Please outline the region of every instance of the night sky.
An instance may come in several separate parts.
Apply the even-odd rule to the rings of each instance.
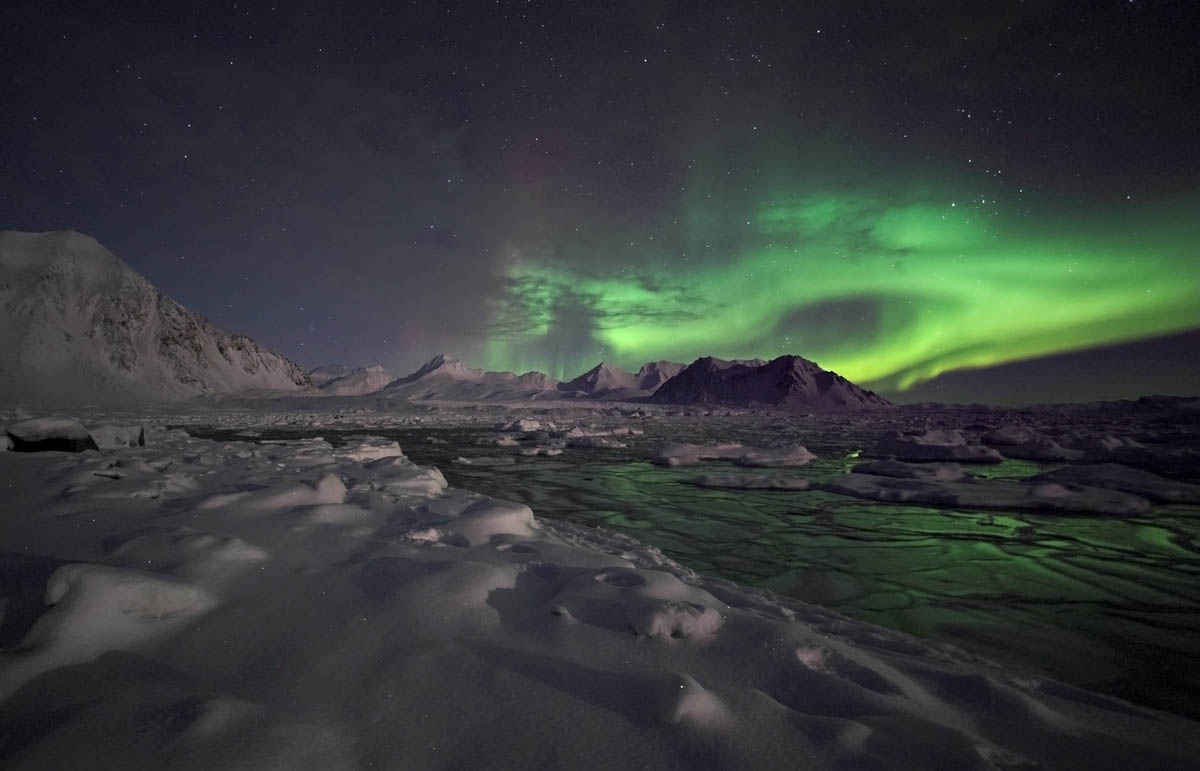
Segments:
[[[1111,1],[822,3],[345,3],[8,2],[0,10],[0,229],[75,229],[92,235],[170,295],[227,329],[240,331],[310,367],[325,363],[380,364],[401,375],[443,350],[477,366],[571,377],[603,359],[634,370],[647,360],[800,354],[865,385],[910,399],[1026,401],[1200,391],[1200,10],[1194,2]]]

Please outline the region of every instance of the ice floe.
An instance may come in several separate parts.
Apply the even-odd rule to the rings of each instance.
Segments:
[[[1115,516],[1137,516],[1145,513],[1151,508],[1145,498],[1114,490],[1051,481],[1025,482],[976,479],[945,480],[934,477],[906,477],[884,476],[862,473],[850,473],[833,477],[820,484],[820,488],[833,492],[886,502],[928,506],[980,509],[1006,509],[1053,513],[1093,514]]]
[[[755,490],[804,490],[810,487],[809,479],[803,477],[782,475],[748,474],[727,473],[723,474],[713,473],[690,478],[685,481],[698,487]]]
[[[669,444],[662,447],[652,456],[651,461],[658,465],[670,466],[693,465],[712,460],[727,460],[741,466],[775,467],[788,467],[805,465],[817,457],[801,445],[778,448],[759,448],[736,443],[703,445],[691,444]]]
[[[908,434],[901,432],[892,432],[879,439],[871,453],[875,457],[896,459],[902,461],[947,461],[977,463],[1000,463],[1004,458],[996,450],[977,444],[970,444],[959,430],[931,430],[921,434]]]
[[[16,451],[55,451],[78,452],[98,449],[95,441],[81,422],[73,418],[59,417],[40,417],[17,421],[6,426],[5,431],[10,441],[12,449]]]

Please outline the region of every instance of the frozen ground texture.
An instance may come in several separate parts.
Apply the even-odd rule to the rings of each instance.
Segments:
[[[5,610],[0,632],[0,765],[6,768],[91,767],[118,768],[947,768],[1192,768],[1200,750],[1200,727],[1191,722],[988,664],[962,652],[719,579],[702,578],[628,537],[537,518],[531,508],[448,487],[440,471],[411,462],[393,440],[357,437],[334,446],[322,440],[213,442],[154,428],[144,445],[81,454],[0,452],[0,474],[6,482],[0,526]]]

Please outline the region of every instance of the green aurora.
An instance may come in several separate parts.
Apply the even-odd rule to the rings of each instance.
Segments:
[[[1078,217],[1004,214],[986,201],[893,200],[862,195],[783,196],[745,212],[737,237],[721,239],[720,252],[645,254],[644,269],[603,269],[604,259],[543,260],[514,257],[507,270],[506,294],[494,308],[493,331],[484,351],[488,368],[521,371],[535,368],[564,379],[601,358],[631,370],[650,360],[690,361],[702,355],[737,358],[798,353],[861,384],[886,392],[901,391],[950,370],[980,367],[1177,332],[1200,326],[1200,231],[1197,200],[1147,207],[1131,203]],[[692,216],[674,236],[681,244],[699,245],[730,225],[728,221],[706,228],[702,217]]]

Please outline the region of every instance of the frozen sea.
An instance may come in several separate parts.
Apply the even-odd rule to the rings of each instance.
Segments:
[[[1195,507],[1159,505],[1103,486],[1113,480],[1162,499],[1200,501],[1200,486],[1191,486],[1200,435],[1191,413],[1090,416],[922,410],[826,417],[686,412],[635,405],[401,405],[352,400],[267,401],[256,406],[198,405],[125,413],[6,417],[0,469],[0,767],[138,769],[522,768],[837,769],[1192,769],[1200,751],[1200,723],[1195,722]],[[960,453],[1000,460],[995,451],[969,445],[1002,422],[1016,421],[1087,451],[1091,484],[952,479],[955,468],[889,462],[843,474],[892,429],[928,440],[917,454]],[[1134,512],[1134,517],[1015,515],[999,506]],[[944,508],[880,505],[847,496],[918,493]],[[1020,479],[1049,466],[1016,461],[977,467],[976,474]],[[698,477],[724,484],[791,486],[791,492],[708,490],[688,483]],[[1119,461],[1150,466],[1176,481],[1097,464]],[[57,451],[22,452],[33,442],[53,440]],[[967,499],[991,513],[947,506]]]
[[[819,457],[809,465],[774,473],[800,474],[816,483],[849,470],[885,427],[879,419],[837,416],[789,418],[760,414],[672,415],[610,409],[594,413],[577,410],[436,412],[410,420],[357,418],[272,420],[258,426],[251,417],[209,421],[197,415],[183,425],[196,437],[260,442],[320,436],[334,444],[367,434],[395,439],[413,461],[441,469],[452,486],[527,504],[540,516],[621,532],[652,545],[694,571],[768,589],[859,619],[953,645],[1005,665],[1192,718],[1200,717],[1200,506],[1159,504],[1137,519],[890,505],[814,490],[792,492],[706,489],[684,483],[702,471],[722,470],[723,462],[675,468],[652,465],[647,459],[665,442],[740,442],[756,445],[802,444]],[[498,431],[494,425],[523,416],[602,432],[632,428],[643,433],[610,437],[627,447],[569,447],[554,457],[518,455],[520,449],[547,443],[545,432]],[[1089,427],[1195,447],[1195,427],[1163,420],[1151,431],[1139,416],[1086,416]],[[1064,464],[1010,460],[971,469],[980,476],[1019,480]],[[981,417],[970,413],[907,413],[887,419],[916,425],[961,426]],[[1024,413],[1023,422],[1077,426],[1079,415]],[[1186,466],[1171,469],[1173,477],[1195,481],[1200,473]],[[493,446],[498,437],[510,437],[516,446]],[[982,418],[994,424],[1005,417],[988,413]]]

